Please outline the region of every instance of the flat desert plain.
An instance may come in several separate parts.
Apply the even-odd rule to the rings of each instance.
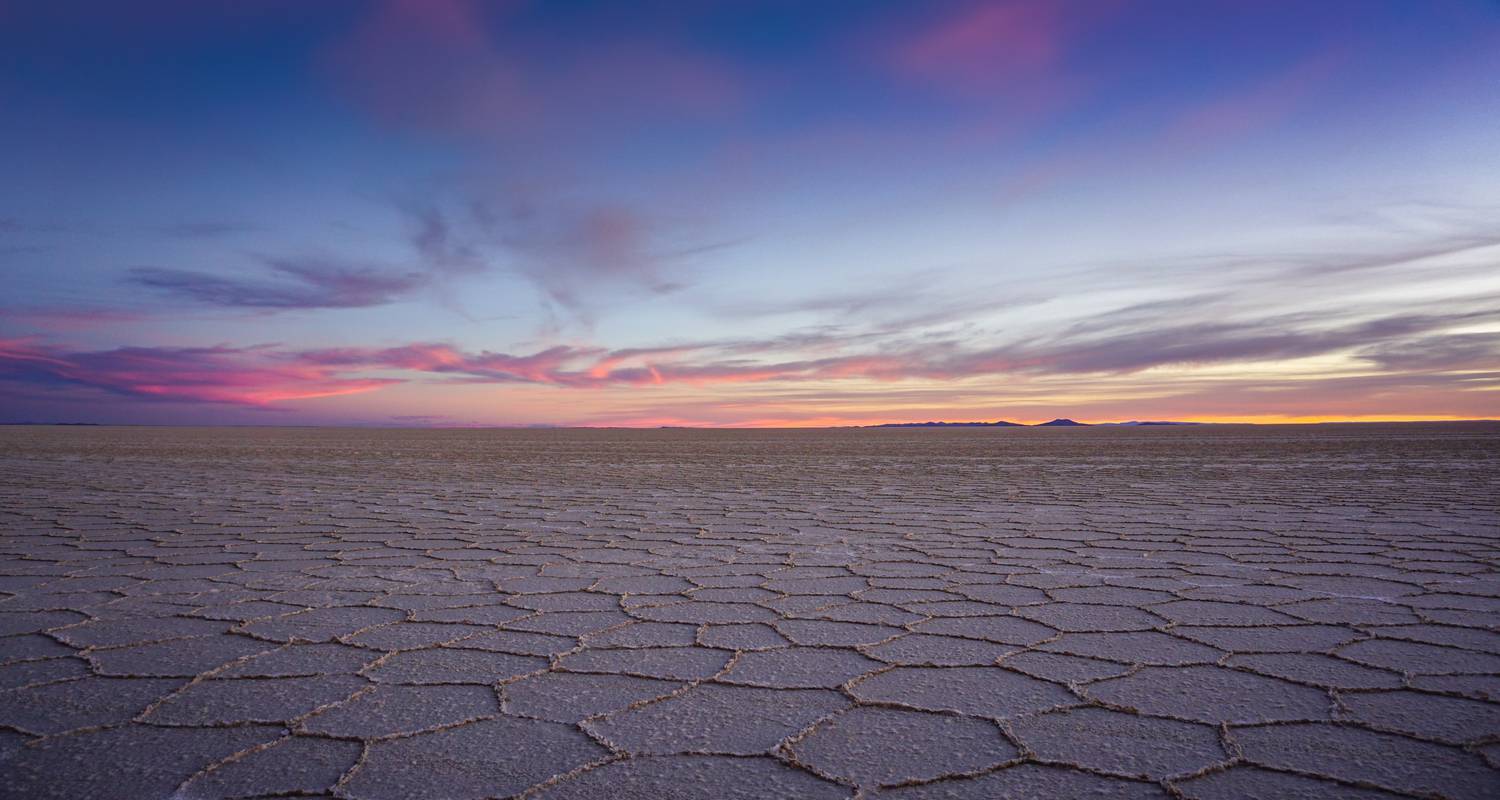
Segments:
[[[761,431],[220,429],[13,427],[0,429],[0,766],[4,797],[25,798],[632,798],[1500,798],[1500,426],[1477,424],[1135,428]]]

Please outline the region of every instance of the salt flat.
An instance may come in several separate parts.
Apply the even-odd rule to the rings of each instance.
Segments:
[[[305,795],[357,798],[979,798],[1498,797],[1500,786],[1500,426],[1450,424],[1277,427],[763,431],[401,431],[297,429],[0,428],[0,769],[6,798],[206,798]]]

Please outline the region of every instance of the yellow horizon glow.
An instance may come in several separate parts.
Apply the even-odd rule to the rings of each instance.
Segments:
[[[645,429],[665,427],[703,429],[798,429],[875,426],[879,425],[921,423],[929,420],[905,418],[869,418],[820,417],[805,419],[767,419],[717,424],[675,420],[623,421],[610,424],[563,426],[557,427],[579,427]],[[1249,415],[1230,415],[1168,420],[1173,422],[1211,424],[1319,424],[1405,422],[1486,422],[1495,420],[1451,415],[1369,415],[1335,416]],[[1037,426],[1052,419],[1013,418],[1004,420],[1024,426]],[[1085,422],[1089,425],[1110,425],[1139,420],[1133,419],[1111,420]],[[996,421],[963,419],[959,420],[931,420],[955,423]]]

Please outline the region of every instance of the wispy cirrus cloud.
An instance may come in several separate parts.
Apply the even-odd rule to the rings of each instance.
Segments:
[[[672,293],[684,283],[676,265],[722,243],[722,239],[686,234],[655,201],[614,195],[590,185],[596,163],[610,157],[628,158],[685,130],[719,129],[744,108],[748,81],[728,60],[674,36],[619,32],[605,24],[584,38],[562,30],[528,28],[527,9],[472,0],[389,0],[368,5],[348,34],[324,48],[320,65],[343,97],[384,126],[441,139],[458,139],[527,156],[506,159],[458,192],[403,205],[412,223],[410,242],[425,268],[447,276],[497,271],[518,275],[536,288],[546,303],[583,320],[593,317],[602,305],[598,298]]]
[[[1397,315],[1333,326],[1322,326],[1323,315],[1310,312],[1234,322],[1195,321],[1182,324],[1156,324],[1139,328],[1094,328],[1090,334],[1076,337],[1066,333],[1049,339],[954,356],[937,369],[936,375],[955,374],[1002,365],[1015,372],[1052,374],[1129,373],[1163,366],[1202,365],[1265,360],[1290,360],[1335,353],[1385,342],[1402,341],[1408,337],[1484,319],[1500,319],[1500,311],[1477,311],[1462,313]]]
[[[655,251],[655,234],[649,221],[638,211],[622,206],[599,205],[544,217],[525,212],[515,215],[505,241],[523,256],[519,269],[552,299],[563,306],[578,309],[585,303],[588,296],[604,286],[629,286],[660,294],[675,290],[680,285],[665,276],[663,254]]]
[[[444,289],[458,281],[504,270],[529,281],[551,302],[584,318],[591,313],[597,296],[607,294],[616,299],[630,293],[665,294],[684,285],[670,267],[693,258],[693,248],[674,249],[662,226],[629,205],[604,203],[572,204],[549,199],[533,191],[503,197],[499,192],[430,198],[445,202],[405,202],[396,207],[407,221],[406,241],[412,257],[404,267],[368,267],[343,258],[258,256],[260,270],[227,272],[160,267],[135,267],[125,277],[130,284],[211,307],[276,311],[373,307],[399,301],[423,289]],[[188,238],[211,238],[231,232],[193,228],[177,234]]]
[[[1420,353],[1444,353],[1436,343],[1449,338],[1445,331],[1500,322],[1500,308],[1483,296],[1466,303],[1444,302],[1412,307],[1407,313],[1379,313],[1372,309],[1353,310],[1344,316],[1317,311],[1245,316],[1200,297],[1130,307],[1044,335],[1031,335],[987,347],[977,338],[932,336],[920,330],[890,328],[874,331],[817,330],[756,340],[731,340],[616,350],[593,347],[552,347],[529,356],[466,352],[442,343],[392,349],[336,351],[333,360],[350,365],[362,363],[485,380],[533,382],[575,388],[654,385],[863,380],[887,381],[920,380],[950,381],[995,375],[1040,376],[1136,373],[1160,367],[1187,367],[1259,361],[1285,361],[1341,353],[1375,367],[1395,363],[1396,353],[1408,352],[1401,365],[1406,371],[1446,369],[1452,358],[1435,358],[1424,367]],[[1464,360],[1500,359],[1493,337],[1461,340]],[[1447,351],[1459,347],[1459,341],[1447,341]]]
[[[381,368],[459,376],[469,379],[492,382],[562,383],[561,377],[568,374],[565,367],[569,362],[603,354],[601,350],[554,346],[529,355],[520,356],[491,352],[465,353],[449,345],[432,343],[417,343],[399,347],[375,349],[357,348],[306,351],[293,355],[296,360],[321,366],[354,370]]]
[[[1342,257],[1272,256],[1225,272],[1212,292],[1185,285],[1175,297],[1118,304],[1068,319],[1052,318],[1042,306],[1051,300],[1013,292],[1021,308],[957,297],[951,306],[924,300],[921,313],[903,314],[899,292],[876,290],[794,299],[792,313],[845,311],[842,320],[753,337],[688,340],[650,346],[614,347],[592,344],[557,344],[523,352],[467,349],[448,342],[414,342],[398,346],[323,348],[260,347],[68,349],[12,339],[0,356],[0,378],[15,384],[101,390],[132,397],[257,406],[311,397],[361,392],[399,383],[530,385],[566,390],[611,390],[675,386],[697,391],[717,386],[809,387],[832,397],[852,397],[883,384],[954,394],[977,381],[1045,382],[1095,380],[1154,392],[1160,377],[1132,377],[1164,369],[1178,375],[1224,365],[1251,365],[1244,372],[1288,381],[1298,361],[1322,358],[1312,382],[1380,377],[1399,386],[1442,385],[1452,392],[1495,391],[1500,352],[1500,287],[1467,295],[1376,292],[1357,299],[1317,303],[1318,289],[1350,273],[1404,266],[1415,292],[1425,271],[1409,268],[1415,260],[1443,275],[1487,263],[1487,237],[1465,236]],[[383,302],[406,284],[385,285],[361,272],[273,263],[289,280],[277,288],[170,275],[152,277],[191,287],[199,300],[225,306],[278,308]],[[1316,294],[1308,303],[1264,302],[1271,285],[1276,293]],[[1016,328],[1006,323],[1010,313],[1044,319],[1046,324]],[[1234,391],[1251,393],[1257,379],[1245,379]],[[1134,297],[1105,287],[1100,297]],[[1487,285],[1480,270],[1473,288]],[[775,313],[774,305],[750,313]]]
[[[35,329],[66,332],[94,329],[138,321],[148,318],[148,314],[138,310],[101,306],[9,306],[0,308],[0,317],[8,321],[18,322]]]
[[[448,274],[482,273],[490,268],[489,260],[480,243],[455,226],[443,210],[434,206],[427,205],[402,209],[410,220],[410,244],[425,266],[433,272]]]
[[[548,301],[584,318],[595,310],[601,295],[617,301],[633,294],[658,295],[677,291],[687,280],[681,267],[695,256],[721,243],[680,242],[687,236],[644,207],[616,201],[570,201],[534,187],[518,186],[505,191],[491,188],[451,192],[439,202],[407,205],[405,212],[410,222],[410,244],[425,270],[444,277],[503,270],[530,282]]]
[[[133,284],[207,305],[225,308],[280,310],[359,308],[387,304],[427,284],[427,276],[415,272],[399,273],[322,261],[267,258],[265,262],[269,272],[280,280],[248,279],[198,271],[148,267],[131,269],[128,280]]]
[[[1483,371],[1500,370],[1500,331],[1479,332],[1426,336],[1413,339],[1374,345],[1360,352],[1360,357],[1374,363],[1387,370],[1407,372],[1440,370]]]
[[[1444,334],[1445,329],[1500,321],[1500,311],[1472,311],[1459,313],[1398,315],[1332,327],[1314,327],[1311,319],[1278,318],[1246,323],[1194,323],[1143,330],[1090,332],[1078,338],[1063,336],[980,349],[959,341],[893,342],[867,350],[813,358],[788,357],[776,341],[741,341],[611,350],[597,347],[556,346],[521,355],[485,351],[469,352],[444,343],[417,343],[398,347],[289,350],[266,347],[155,348],[127,347],[103,351],[66,351],[25,340],[0,342],[0,379],[24,384],[90,388],[145,399],[265,406],[280,402],[363,392],[428,376],[465,383],[534,384],[570,390],[672,385],[785,384],[854,381],[953,381],[1002,376],[1025,378],[1131,374],[1159,367],[1294,359],[1341,353],[1398,376],[1426,375],[1425,381],[1441,380],[1452,390],[1495,388],[1500,357],[1500,338],[1492,334]]]

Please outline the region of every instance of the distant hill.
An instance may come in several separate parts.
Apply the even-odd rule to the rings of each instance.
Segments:
[[[1006,421],[982,422],[951,422],[929,421],[927,422],[893,423],[874,425],[865,427],[884,428],[944,427],[1022,427],[1022,424]]]
[[[1037,425],[1040,427],[1087,426],[1089,423],[1082,423],[1066,418],[1059,418]]]

